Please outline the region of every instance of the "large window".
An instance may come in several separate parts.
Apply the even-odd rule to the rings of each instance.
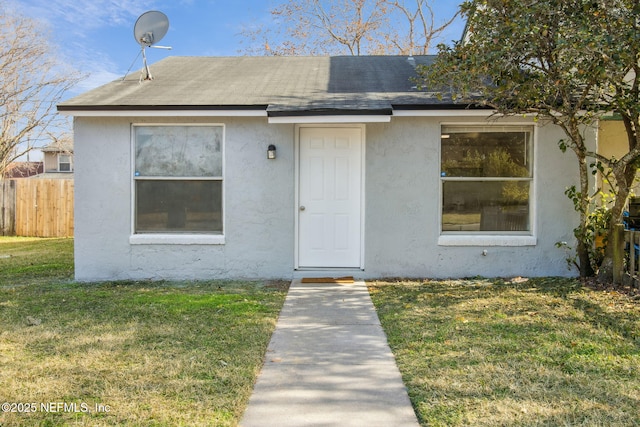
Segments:
[[[134,126],[134,187],[135,195],[134,232],[139,234],[144,233],[184,233],[223,234],[223,127],[190,125],[184,126],[166,126]]]
[[[532,142],[533,128],[528,126],[443,126],[441,136],[442,225],[442,233],[450,234],[531,234],[531,220],[530,197],[533,179],[532,154]]]

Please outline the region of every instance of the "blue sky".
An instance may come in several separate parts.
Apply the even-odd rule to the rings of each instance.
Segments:
[[[69,96],[75,95],[123,76],[133,64],[132,73],[142,68],[142,59],[138,57],[140,49],[133,36],[133,27],[139,15],[149,10],[160,10],[168,16],[170,23],[169,32],[159,44],[171,46],[173,50],[146,49],[147,57],[150,64],[169,56],[234,56],[249,48],[246,39],[241,36],[243,29],[259,26],[268,27],[278,24],[268,12],[283,1],[281,0],[58,0],[4,0],[10,7],[14,7],[22,14],[39,20],[49,32],[65,61],[88,76]],[[453,0],[432,0],[437,16],[443,19],[452,15],[460,2]],[[445,40],[459,39],[464,24],[459,20],[444,36]]]

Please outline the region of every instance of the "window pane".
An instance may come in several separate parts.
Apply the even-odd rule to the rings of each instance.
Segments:
[[[529,197],[530,181],[444,181],[443,186],[443,204],[442,231],[530,231],[529,210]]]
[[[222,177],[222,126],[149,126],[147,127],[135,127],[135,176],[196,177]]]
[[[68,155],[59,154],[61,155],[58,155],[58,170],[62,172],[67,172],[71,171],[71,157]]]
[[[136,180],[136,232],[195,232],[222,233],[222,181],[173,181],[151,180]]]
[[[514,131],[494,131],[476,132],[469,130],[458,131],[454,128],[443,128],[442,138],[441,165],[441,176],[446,177],[531,177],[531,155],[530,142],[531,132],[522,130]]]

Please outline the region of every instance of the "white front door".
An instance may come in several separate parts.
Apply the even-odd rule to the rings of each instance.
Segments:
[[[298,267],[346,267],[357,268],[361,267],[361,249],[362,233],[361,220],[362,198],[362,159],[363,129],[359,127],[299,127],[299,141],[300,145],[298,211]]]

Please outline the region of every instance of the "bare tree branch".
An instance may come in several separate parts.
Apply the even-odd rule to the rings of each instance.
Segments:
[[[429,0],[289,0],[281,6],[272,10],[271,14],[280,25],[276,28],[260,28],[248,30],[241,33],[252,46],[243,53],[254,54],[281,55],[316,55],[339,54],[359,55],[364,54],[427,54],[438,36],[459,16],[459,12],[436,25],[436,17]],[[261,44],[256,48],[256,43]]]
[[[0,2],[0,178],[9,164],[35,148],[41,147],[45,143],[47,132],[55,130],[61,119],[57,114],[55,108],[57,103],[61,101],[64,93],[80,80],[79,74],[66,68],[57,58],[47,36],[33,20],[11,13]]]

